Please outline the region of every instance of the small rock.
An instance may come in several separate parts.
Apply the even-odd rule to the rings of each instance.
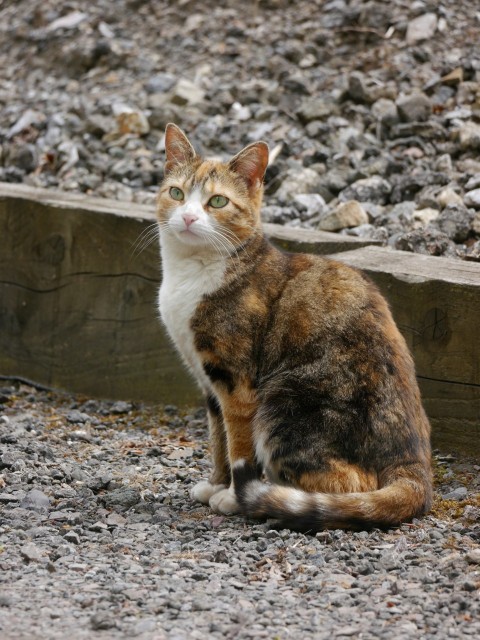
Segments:
[[[6,135],[7,139],[13,138],[13,137],[32,126],[38,126],[46,121],[46,116],[42,113],[28,108],[10,129],[8,130]]]
[[[108,526],[124,526],[127,522],[126,518],[114,512],[108,515],[106,519],[106,522]]]
[[[368,91],[366,87],[365,77],[363,73],[354,71],[349,75],[348,82],[348,86],[347,93],[349,98],[358,103],[369,102],[369,96]]]
[[[294,196],[299,194],[314,193],[316,192],[320,181],[320,177],[316,171],[310,168],[301,167],[300,169],[290,170],[275,194],[276,198],[282,203],[286,203],[291,202]]]
[[[468,122],[459,127],[458,134],[460,146],[463,150],[476,150],[480,149],[480,125],[473,122]]]
[[[298,194],[293,198],[293,202],[296,208],[299,212],[302,220],[307,220],[318,214],[321,214],[325,209],[326,203],[322,196],[316,193],[310,194]]]
[[[38,547],[33,543],[28,543],[20,548],[20,552],[23,558],[29,562],[33,561],[37,562],[41,562],[43,558],[43,555]]]
[[[100,532],[104,532],[108,530],[108,528],[107,524],[103,522],[97,521],[88,527],[89,531]]]
[[[89,421],[90,417],[88,414],[80,412],[81,411],[76,410],[72,410],[67,413],[66,417],[67,421],[73,424],[83,424]]]
[[[439,215],[435,222],[436,226],[445,234],[456,243],[463,243],[468,237],[474,217],[474,213],[462,205],[447,205]]]
[[[474,175],[470,178],[469,179],[465,185],[465,189],[468,191],[473,189],[480,188],[480,173]]]
[[[450,187],[446,187],[439,192],[436,198],[438,204],[442,209],[449,205],[462,205],[463,203],[462,197],[455,191]]]
[[[28,173],[32,172],[37,167],[37,154],[35,146],[27,143],[13,145],[8,151],[8,159],[9,163]]]
[[[320,220],[318,227],[319,229],[327,231],[335,231],[349,227],[357,227],[360,225],[368,223],[369,219],[367,214],[359,202],[355,200],[351,200],[341,204],[332,212]]]
[[[423,92],[417,91],[409,95],[402,97],[397,100],[396,104],[400,118],[405,122],[422,122],[428,120],[432,112],[432,105],[430,99]]]
[[[373,117],[381,124],[388,128],[398,123],[399,117],[396,104],[391,99],[381,98],[372,105],[371,110]]]
[[[449,492],[441,495],[444,500],[456,500],[460,501],[466,498],[468,494],[467,488],[463,486],[460,486]]]
[[[74,531],[68,531],[64,536],[65,540],[76,545],[80,544],[80,538],[78,534]]]
[[[28,492],[24,498],[20,503],[20,507],[29,510],[38,511],[40,512],[47,511],[50,506],[50,498],[41,491],[36,489],[33,489]]]
[[[466,559],[468,563],[473,564],[480,564],[480,548],[474,548],[476,549],[472,549],[466,553],[465,559]]]
[[[235,120],[242,122],[250,120],[252,116],[252,113],[249,107],[241,105],[239,102],[234,102],[230,109],[230,113]]]
[[[450,154],[443,154],[439,156],[435,162],[435,169],[440,172],[449,173],[452,171],[453,164],[452,159]]]
[[[132,410],[133,406],[131,403],[123,401],[116,401],[112,406],[110,412],[113,414],[123,414],[127,413]]]
[[[406,35],[406,40],[408,45],[413,45],[421,41],[432,38],[437,28],[438,22],[436,14],[432,13],[426,13],[415,18],[408,23]]]
[[[418,222],[424,227],[434,220],[438,218],[440,212],[436,209],[430,208],[425,208],[423,209],[415,210],[413,214],[413,220]]]
[[[480,209],[480,187],[467,192],[464,197],[464,203],[467,207],[471,207],[475,209]]]
[[[5,608],[9,607],[13,605],[13,598],[9,595],[5,593],[1,593],[0,596],[0,607],[5,607]]]
[[[327,118],[337,111],[335,103],[323,100],[316,97],[309,97],[304,99],[297,113],[297,116],[304,125],[315,120],[322,120]]]
[[[124,108],[126,109],[116,115],[116,118],[119,135],[132,134],[141,136],[148,134],[150,130],[148,119],[143,112],[139,110],[130,109]]]
[[[17,460],[19,456],[18,453],[14,453],[7,451],[0,456],[0,469],[8,468],[12,468]]]
[[[93,615],[90,619],[90,624],[92,629],[96,631],[99,630],[105,630],[110,629],[116,627],[116,623],[115,619],[111,615],[106,612],[100,612]]]
[[[110,492],[102,496],[101,499],[107,507],[117,507],[125,510],[140,502],[141,498],[140,492],[132,488],[125,487],[121,487]]]
[[[147,81],[145,85],[145,89],[149,94],[162,93],[168,92],[175,84],[176,79],[174,75],[167,73],[158,73]]]
[[[88,18],[88,14],[77,10],[69,13],[57,19],[52,22],[46,27],[46,31],[49,32],[55,31],[61,29],[75,29],[81,23]]]
[[[184,447],[186,448],[177,448],[169,454],[168,459],[171,460],[180,460],[186,458],[190,458],[193,454],[193,449],[188,447]]]
[[[186,79],[182,78],[176,84],[171,96],[171,101],[173,104],[181,106],[197,104],[202,102],[204,98],[204,91],[194,83]]]
[[[339,199],[343,201],[355,200],[359,202],[370,202],[378,204],[386,204],[387,200],[392,188],[389,182],[383,178],[377,175],[367,178],[358,180],[339,193]]]

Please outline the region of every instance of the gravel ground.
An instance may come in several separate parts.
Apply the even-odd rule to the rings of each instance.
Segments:
[[[0,180],[138,202],[152,202],[163,171],[163,128],[169,120],[183,126],[202,153],[224,157],[238,151],[241,145],[262,138],[271,145],[273,161],[267,173],[265,221],[333,231],[379,240],[393,248],[480,261],[480,10],[472,0],[294,0],[252,0],[245,2],[134,0],[70,0],[4,0],[0,4]]]
[[[205,411],[201,408],[183,414],[174,406],[150,407],[124,402],[106,402],[39,390],[22,384],[4,382],[0,387],[0,633],[1,640],[123,638],[133,637],[150,640],[200,638],[392,638],[463,638],[480,636],[480,480],[478,463],[436,452],[435,464],[437,494],[431,516],[393,530],[352,533],[338,530],[309,535],[274,529],[274,523],[247,522],[243,517],[221,517],[190,501],[189,488],[208,473]]]

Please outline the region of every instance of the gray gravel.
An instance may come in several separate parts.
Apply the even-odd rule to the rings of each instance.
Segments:
[[[163,128],[171,120],[182,126],[204,154],[225,157],[238,151],[241,145],[263,137],[273,150],[273,161],[267,172],[265,221],[321,229],[378,240],[392,247],[428,254],[480,261],[480,11],[472,0],[390,0],[253,0],[249,3],[236,2],[143,0],[77,0],[63,4],[53,0],[9,0],[0,4],[0,180],[138,202],[153,202],[164,169]]]
[[[475,462],[436,452],[437,495],[433,515],[387,532],[321,532],[315,536],[275,529],[274,523],[251,523],[240,517],[224,518],[189,500],[189,487],[209,473],[204,409],[184,413],[171,406],[157,407],[107,402],[36,390],[24,384],[5,384],[0,390],[0,633],[1,640],[123,638],[157,639],[260,638],[426,638],[430,639],[480,637],[480,467]]]

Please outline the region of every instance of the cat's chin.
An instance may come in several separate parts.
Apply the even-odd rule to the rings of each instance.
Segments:
[[[204,247],[209,244],[207,240],[203,237],[189,230],[184,230],[180,231],[176,231],[174,234],[176,239],[181,243],[188,246],[197,247]]]

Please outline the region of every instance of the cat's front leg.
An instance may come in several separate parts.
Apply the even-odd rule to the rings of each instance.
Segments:
[[[253,400],[251,392],[238,388],[236,392],[221,396],[222,410],[227,440],[228,457],[231,468],[242,460],[256,468],[254,451],[252,421],[257,409],[257,402]],[[214,493],[209,500],[210,507],[217,513],[228,515],[240,512],[240,507],[236,498],[232,480],[228,487]]]
[[[191,491],[191,495],[193,499],[204,504],[208,504],[213,495],[225,489],[230,485],[230,468],[228,460],[227,445],[227,441],[224,423],[220,405],[217,399],[212,393],[207,396],[207,404],[209,428],[210,449],[213,465],[213,470],[208,480],[204,480],[196,484]]]

